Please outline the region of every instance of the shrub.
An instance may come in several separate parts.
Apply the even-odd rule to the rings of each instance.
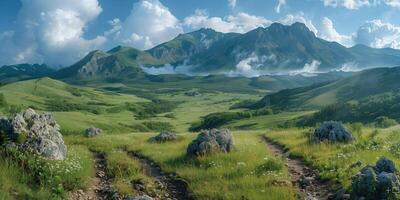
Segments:
[[[382,116],[375,119],[375,126],[379,128],[387,128],[398,124],[396,120],[392,119],[389,118],[385,116]]]
[[[258,101],[254,100],[245,100],[238,102],[234,104],[230,107],[230,109],[234,109],[247,108],[251,108],[251,106],[252,106]]]
[[[134,103],[126,103],[126,109],[130,111],[136,113],[135,117],[139,119],[144,119],[156,116],[158,114],[169,112],[170,112],[176,108],[179,104],[179,102],[163,100],[155,99],[154,99],[150,102],[144,102],[138,103],[132,104]]]
[[[269,108],[264,108],[262,109],[249,111],[235,112],[222,112],[212,113],[203,117],[201,121],[193,123],[189,129],[191,131],[198,131],[204,129],[218,128],[232,121],[237,120],[243,119],[250,118],[254,116],[268,115],[273,113],[271,109]]]
[[[171,124],[167,122],[151,121],[147,121],[142,123],[148,130],[153,131],[161,132],[162,131],[173,131],[174,127]]]

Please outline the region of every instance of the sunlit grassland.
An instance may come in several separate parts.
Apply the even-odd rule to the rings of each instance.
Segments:
[[[198,158],[192,158],[185,155],[187,146],[196,134],[181,134],[181,140],[175,142],[161,143],[152,143],[148,142],[148,138],[154,135],[149,133],[138,133],[114,135],[106,135],[90,139],[71,137],[66,138],[69,143],[88,145],[91,149],[110,152],[115,148],[123,148],[141,153],[155,161],[165,170],[169,172],[175,172],[181,177],[188,181],[189,187],[199,199],[239,199],[243,198],[248,199],[294,199],[296,191],[292,188],[284,186],[273,186],[272,181],[277,179],[280,180],[284,179],[289,180],[287,170],[280,159],[273,156],[267,149],[265,145],[261,140],[258,132],[248,132],[234,132],[236,146],[234,151],[228,154],[218,154],[206,156]]]
[[[69,148],[69,153],[67,159],[63,161],[47,161],[33,156],[11,153],[15,156],[11,156],[0,158],[0,192],[0,199],[59,199],[67,196],[68,191],[80,189],[86,189],[94,173],[93,168],[93,162],[92,155],[85,146],[71,145]],[[4,156],[6,154],[10,155],[10,153],[2,152]]]
[[[307,162],[316,167],[320,171],[320,175],[324,178],[340,182],[344,187],[348,188],[351,183],[351,177],[357,173],[360,169],[368,164],[374,164],[380,156],[385,156],[394,160],[399,167],[400,163],[400,149],[399,145],[400,139],[398,136],[400,133],[400,126],[396,126],[388,129],[376,129],[365,127],[358,131],[352,131],[356,138],[354,141],[347,144],[341,144],[319,143],[321,144],[310,143],[308,139],[310,130],[304,129],[295,129],[275,130],[266,131],[265,135],[269,137],[288,148],[290,153],[294,156],[299,156],[304,158]],[[360,165],[356,165],[359,160],[362,164]]]
[[[188,130],[191,124],[198,121],[201,117],[211,113],[229,111],[229,109],[233,104],[242,100],[249,99],[258,99],[259,95],[229,93],[215,92],[212,93],[204,93],[200,96],[194,97],[187,96],[182,93],[166,95],[166,94],[159,95],[159,98],[181,102],[178,106],[173,112],[174,118],[170,118],[162,117],[166,115],[164,114],[160,115],[158,118],[154,118],[154,120],[158,120],[165,121],[171,123],[175,127],[176,131],[182,133]]]

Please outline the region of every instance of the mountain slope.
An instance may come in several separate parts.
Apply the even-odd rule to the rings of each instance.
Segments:
[[[392,66],[400,63],[400,51],[391,49],[375,49],[360,45],[351,48],[347,48],[335,42],[329,42],[316,37],[303,23],[295,23],[290,26],[286,26],[278,23],[274,23],[270,26],[265,28],[258,28],[243,34],[237,34],[229,33],[227,34],[219,33],[209,29],[201,29],[198,31],[181,35],[171,41],[165,43],[147,51],[153,56],[162,60],[161,63],[178,65],[184,62],[184,66],[188,67],[195,72],[222,73],[234,70],[245,71],[250,69],[243,69],[243,63],[251,66],[253,70],[260,71],[264,71],[268,73],[277,73],[288,72],[304,68],[306,64],[318,63],[315,70],[322,71],[330,71],[333,69],[339,69],[346,64],[356,65],[363,68],[382,66]]]
[[[306,87],[284,90],[277,93],[266,96],[255,105],[255,107],[259,107],[270,106],[276,109],[284,110],[309,109],[319,108],[336,103],[344,103],[350,101],[358,101],[373,95],[377,95],[398,90],[400,87],[400,67],[395,67],[393,68],[379,68],[362,71],[353,76],[329,83],[321,83]]]
[[[55,70],[50,68],[46,65],[32,64],[34,65],[26,64],[21,64],[17,65],[8,65],[0,67],[0,79],[2,83],[8,83],[17,81],[22,80],[36,78],[46,76],[48,76],[55,72]]]
[[[192,75],[223,74],[231,76],[238,76],[242,75],[250,77],[274,74],[295,74],[333,71],[343,67],[350,68],[390,67],[400,64],[400,51],[392,49],[375,49],[360,45],[347,48],[335,42],[329,42],[319,38],[302,23],[295,23],[289,26],[275,23],[265,28],[258,28],[244,34],[232,33],[222,33],[209,29],[202,29],[189,33],[179,35],[172,40],[145,51],[127,47],[117,47],[107,52],[97,51],[91,52],[84,58],[68,68],[60,70],[56,77],[61,78],[95,79],[110,78],[133,78],[148,73],[155,75],[162,74],[173,74],[180,73]]]

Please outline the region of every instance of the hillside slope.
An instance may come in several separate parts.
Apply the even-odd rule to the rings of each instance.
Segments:
[[[343,103],[351,100],[356,101],[372,95],[376,95],[394,91],[400,88],[400,67],[396,67],[392,68],[377,68],[360,72],[353,76],[349,77],[330,83],[322,83],[300,88],[284,90],[277,93],[266,96],[255,105],[255,107],[260,107],[269,106],[280,110],[313,109],[320,108],[324,106],[336,103]]]

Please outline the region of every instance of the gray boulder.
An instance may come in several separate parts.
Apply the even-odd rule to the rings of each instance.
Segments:
[[[151,200],[155,199],[151,197],[146,195],[142,195],[141,196],[131,197],[127,197],[123,199],[125,200]]]
[[[150,137],[150,141],[155,142],[163,142],[172,141],[177,139],[177,135],[175,133],[167,132],[161,132],[161,133],[156,136],[155,136],[151,138]]]
[[[89,127],[91,128],[87,128],[85,131],[85,136],[88,137],[93,137],[101,134],[102,133],[102,129],[94,127]]]
[[[216,129],[210,129],[212,130],[207,130],[200,132],[200,133],[195,140],[194,140],[188,145],[187,152],[188,155],[199,156],[205,155],[217,151],[226,153],[230,152],[233,148],[234,144],[233,137],[229,130],[227,129],[222,129],[220,130]]]
[[[352,186],[352,191],[351,193],[352,199],[360,200],[387,199],[395,199],[397,194],[399,194],[400,190],[400,182],[398,177],[396,173],[396,169],[393,162],[387,158],[381,157],[377,162],[375,166],[367,166],[360,170],[358,174],[353,177]]]
[[[312,135],[312,140],[319,142],[323,141],[334,142],[348,142],[354,139],[350,131],[347,130],[342,123],[333,121],[326,121],[328,122],[323,122],[319,128],[315,129],[314,133]]]
[[[193,91],[188,91],[184,93],[186,96],[190,96],[194,97],[202,95],[201,94],[201,93],[195,90],[191,90]]]
[[[61,133],[59,132],[60,128],[51,114],[47,113],[38,114],[32,109],[28,109],[10,118],[6,118],[4,117],[0,118],[0,131],[5,134],[8,139],[8,142],[22,150],[32,152],[48,159],[57,160],[61,160],[65,159],[67,153],[67,149],[64,143]]]

